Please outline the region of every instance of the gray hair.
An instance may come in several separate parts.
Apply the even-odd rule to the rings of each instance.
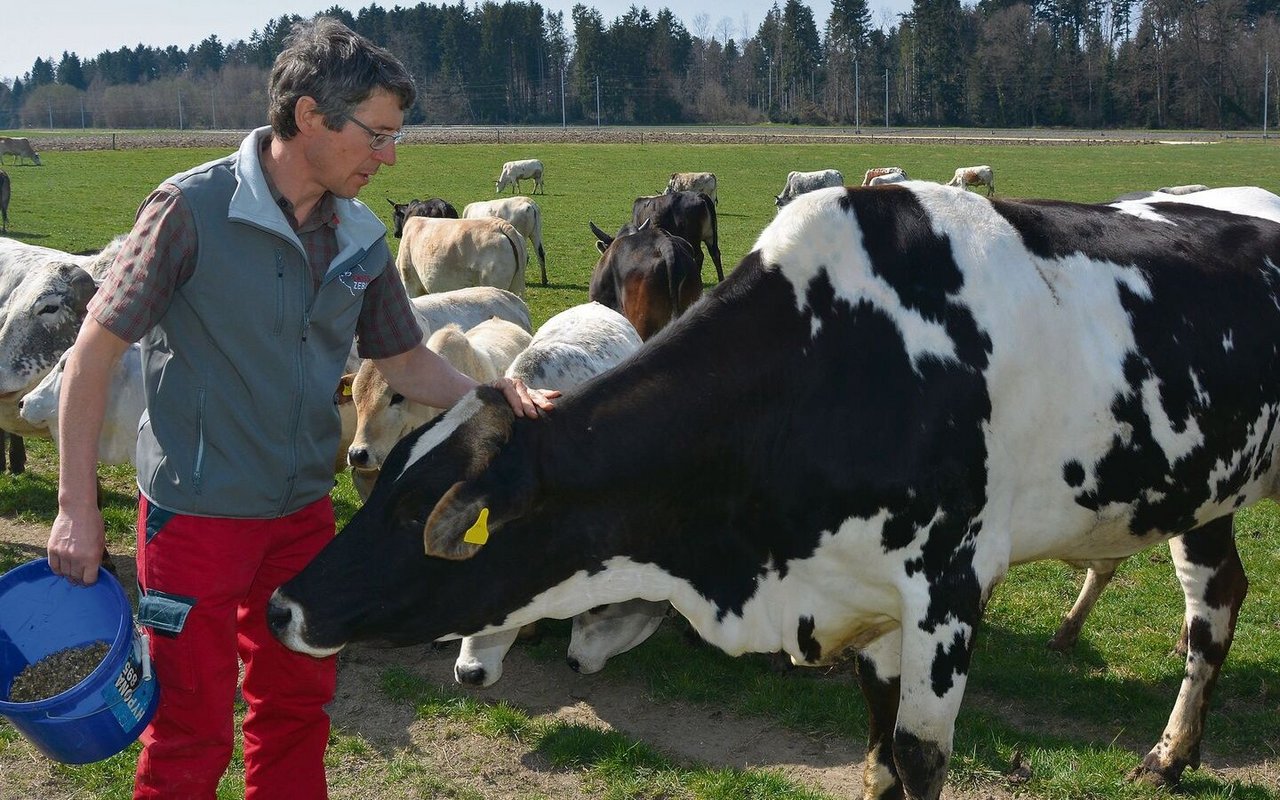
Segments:
[[[384,90],[397,97],[402,111],[411,108],[416,98],[416,86],[406,68],[393,54],[352,30],[335,18],[321,16],[313,20],[296,23],[285,41],[285,48],[276,59],[271,72],[269,90],[269,117],[273,133],[286,141],[299,133],[294,114],[297,100],[308,95],[315,100],[328,128],[339,131],[345,123],[345,117],[377,90]]]

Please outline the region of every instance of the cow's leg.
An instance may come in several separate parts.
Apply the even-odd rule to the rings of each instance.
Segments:
[[[706,242],[707,248],[717,272],[717,281],[723,281],[724,277],[723,273],[721,253],[716,241],[713,239]]]
[[[945,782],[953,741],[954,725],[963,697],[972,652],[973,638],[985,595],[971,570],[956,564],[943,574],[932,576],[921,592],[911,595],[904,604],[900,688],[897,722],[893,740],[894,759],[905,796],[911,800],[938,800]],[[922,605],[912,606],[914,598],[922,598]]]
[[[867,752],[863,775],[863,800],[902,800],[903,792],[893,757],[893,735],[896,725],[900,691],[901,631],[895,631],[883,636],[859,652],[855,661],[858,681],[868,709],[869,721]]]
[[[8,468],[11,474],[22,474],[25,470],[25,440],[20,436],[10,433],[8,434],[9,446],[9,457]]]
[[[1231,645],[1240,608],[1247,591],[1248,583],[1234,542],[1232,516],[1225,516],[1170,541],[1170,550],[1184,594],[1186,607],[1184,625],[1187,632],[1187,654],[1184,675],[1178,696],[1165,729],[1158,742],[1130,774],[1130,778],[1159,786],[1176,787],[1186,767],[1199,767],[1201,741],[1211,693]]]
[[[1110,560],[1091,562],[1079,595],[1073,606],[1064,618],[1057,630],[1047,645],[1049,649],[1062,653],[1070,651],[1076,644],[1083,625],[1100,595],[1112,579],[1117,568],[1123,559]]]

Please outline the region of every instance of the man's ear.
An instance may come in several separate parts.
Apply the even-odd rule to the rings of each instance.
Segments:
[[[320,113],[315,99],[309,96],[302,96],[296,102],[294,108],[295,123],[302,135],[314,135],[319,129],[324,128],[324,115]]]

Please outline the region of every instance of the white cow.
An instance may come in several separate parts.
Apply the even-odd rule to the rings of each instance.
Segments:
[[[353,484],[362,497],[367,499],[387,454],[403,436],[438,416],[444,410],[412,401],[393,391],[371,360],[365,360],[355,374],[351,386],[356,416],[354,436],[348,451],[348,462],[353,466]],[[427,347],[447,360],[459,371],[484,384],[497,379],[532,339],[528,330],[515,323],[495,317],[484,321],[465,331],[457,324],[449,323],[432,333],[427,340]]]
[[[946,185],[956,187],[987,186],[987,196],[992,196],[994,192],[994,179],[992,167],[986,165],[958,168],[951,179]]]
[[[834,169],[807,172],[789,171],[782,193],[775,197],[775,205],[779,207],[784,206],[802,194],[818,189],[845,185],[842,173]]]
[[[1202,184],[1193,184],[1189,185],[1183,185],[1163,187],[1156,191],[1166,194],[1181,195],[1190,194],[1207,190],[1209,187]]]
[[[665,193],[670,194],[682,191],[687,191],[703,193],[708,195],[714,203],[718,205],[717,190],[717,180],[715,174],[710,172],[676,172],[671,174]]]
[[[476,219],[488,217],[497,217],[507,221],[531,243],[540,261],[542,286],[548,284],[545,260],[545,253],[542,240],[541,211],[538,205],[528,197],[515,196],[489,201],[474,202],[465,206],[462,215],[463,219]]]
[[[505,289],[519,296],[524,296],[527,255],[523,236],[507,221],[496,217],[477,219],[450,219],[411,217],[406,219],[397,257],[397,267],[410,296],[483,285]]]
[[[534,193],[546,194],[543,185],[543,164],[537,158],[504,162],[495,186],[495,193],[499,193],[505,188],[509,186],[513,187],[513,192],[521,192],[519,182],[524,179],[531,179],[535,181]]]
[[[568,309],[552,317],[540,327],[527,348],[520,354],[506,371],[507,377],[519,377],[527,386],[565,391],[617,365],[640,346],[641,340],[631,323],[619,313],[596,302],[589,302]],[[518,629],[491,635],[464,638],[455,665],[455,679],[460,683],[473,686],[490,686],[501,677],[503,658],[517,637]],[[612,633],[610,641],[615,642],[623,636],[616,628]],[[641,611],[634,611],[626,620],[631,623]],[[574,642],[570,642],[570,660],[575,656]],[[623,647],[607,654],[605,658],[629,648]],[[651,633],[651,629],[631,646]],[[575,632],[579,626],[575,618]]]
[[[0,137],[0,163],[3,163],[3,156],[11,154],[15,156],[15,163],[20,163],[25,159],[29,159],[37,166],[41,166],[41,160],[28,139],[24,137]]]
[[[98,446],[98,459],[100,463],[114,465],[135,464],[139,421],[146,407],[142,371],[141,344],[135,343],[128,347],[116,364],[109,381],[107,395],[107,404]],[[33,426],[46,428],[56,444],[59,438],[58,402],[66,360],[73,348],[68,348],[55,366],[32,391],[26,394],[19,403],[21,417]]]

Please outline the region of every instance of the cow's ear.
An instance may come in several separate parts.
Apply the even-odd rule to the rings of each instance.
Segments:
[[[424,527],[424,550],[428,556],[456,560],[470,559],[489,539],[489,508],[468,483],[459,482],[453,485],[436,505]]]
[[[334,397],[334,404],[340,406],[353,402],[353,384],[356,373],[348,373],[341,376]]]
[[[86,314],[88,303],[97,290],[97,284],[89,273],[75,265],[67,265],[70,294],[70,304],[78,318],[82,319]]]

